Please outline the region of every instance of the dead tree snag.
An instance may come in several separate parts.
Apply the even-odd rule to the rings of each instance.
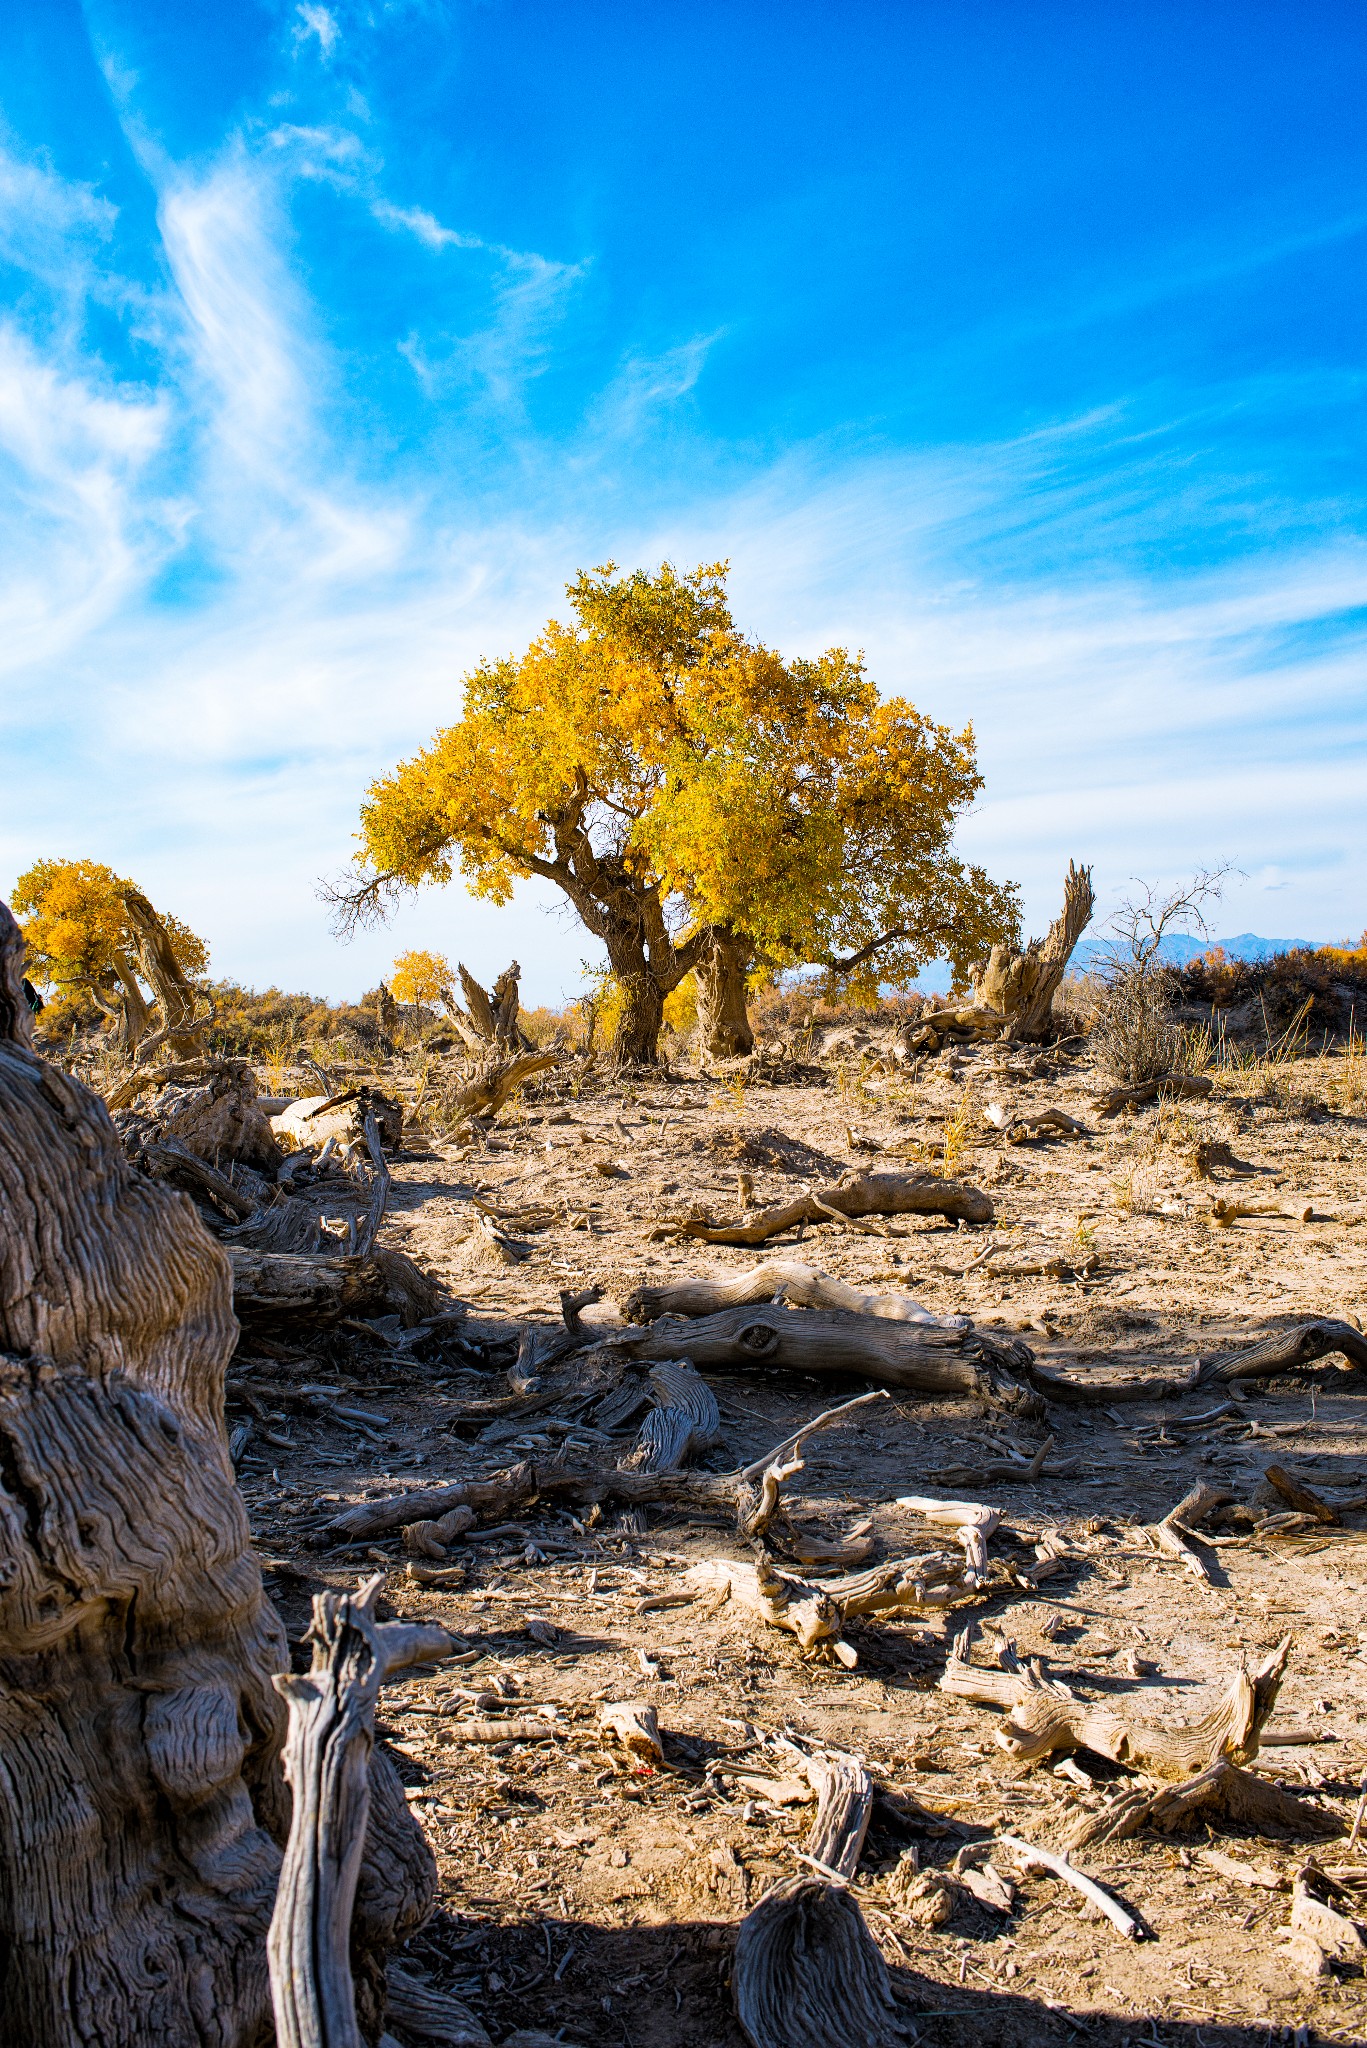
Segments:
[[[1064,906],[1043,940],[1031,940],[1022,954],[1001,945],[994,946],[985,965],[973,977],[974,1002],[983,1008],[999,1013],[1004,1020],[1003,1039],[1041,1038],[1049,1028],[1053,1000],[1076,945],[1091,918],[1095,903],[1089,867],[1080,868],[1070,861],[1064,892]]]

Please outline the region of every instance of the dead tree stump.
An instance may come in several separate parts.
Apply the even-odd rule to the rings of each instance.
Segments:
[[[1007,946],[994,946],[987,962],[973,975],[973,1001],[985,1011],[999,1014],[1005,1021],[1002,1038],[1027,1039],[1043,1037],[1049,1026],[1053,1000],[1079,938],[1090,921],[1095,902],[1089,866],[1080,868],[1070,861],[1064,892],[1064,906],[1043,940],[1032,939],[1022,953],[1014,953]]]
[[[139,1173],[127,1159],[102,1101],[33,1054],[21,981],[22,943],[9,910],[0,903],[0,1538],[0,2038],[35,2048],[258,2048],[272,2032],[266,1942],[290,1808],[279,1761],[287,1715],[271,1680],[289,1664],[283,1628],[265,1595],[227,1453],[223,1419],[223,1374],[237,1338],[230,1265],[186,1198]],[[353,1933],[370,1948],[417,1924],[432,1899],[433,1867],[391,1767],[378,1759]]]

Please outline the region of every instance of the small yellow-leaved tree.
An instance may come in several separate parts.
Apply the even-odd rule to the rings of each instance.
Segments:
[[[392,994],[398,1002],[428,1009],[440,1003],[449,995],[453,979],[451,967],[443,954],[427,950],[411,949],[397,956],[393,964],[389,985]]]
[[[560,887],[605,951],[622,998],[613,1047],[620,1060],[654,1061],[665,1000],[692,969],[700,974],[700,1015],[712,1050],[747,1050],[744,977],[753,965],[823,964],[834,975],[902,983],[937,955],[962,968],[1018,929],[1017,893],[953,854],[953,825],[981,787],[971,728],[956,734],[926,718],[903,698],[882,698],[857,657],[840,649],[793,661],[742,635],[728,610],[724,564],[619,576],[611,563],[568,586],[573,621],[552,621],[524,654],[481,665],[465,681],[463,715],[416,756],[373,783],[363,807],[355,872],[333,890],[343,924],[381,914],[398,892],[460,873],[474,893],[506,903],[518,878],[539,877]]]
[[[24,937],[26,971],[40,989],[87,994],[110,1020],[117,1049],[132,1055],[152,1039],[178,1049],[177,1040],[188,1035],[197,1010],[191,980],[205,972],[209,957],[207,945],[175,916],[159,916],[137,886],[98,861],[61,859],[36,861],[16,882],[11,900]],[[154,1028],[153,1002],[162,1006],[161,1029]]]

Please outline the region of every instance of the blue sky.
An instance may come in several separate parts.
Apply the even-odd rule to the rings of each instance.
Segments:
[[[481,656],[525,645],[580,565],[728,558],[741,623],[789,652],[862,645],[880,683],[977,732],[987,786],[961,844],[1022,887],[1032,928],[1048,922],[1069,856],[1093,860],[1102,899],[1226,859],[1240,866],[1220,928],[1339,938],[1367,925],[1362,852],[1367,766],[1367,437],[1363,408],[1367,225],[1367,17],[1359,6],[973,4],[608,6],[8,0],[0,44],[0,888],[38,854],[87,854],[127,872],[210,939],[217,972],[335,995],[370,986],[400,945],[435,945],[490,973],[517,952],[533,1000],[572,993],[589,941],[534,889],[500,913],[453,890],[418,897],[386,932],[338,947],[313,884],[346,860],[365,783],[459,713],[459,676]]]

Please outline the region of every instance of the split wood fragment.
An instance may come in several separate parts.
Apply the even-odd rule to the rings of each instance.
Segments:
[[[817,1795],[817,1811],[801,1858],[822,1875],[780,1881],[743,1920],[736,1944],[731,1981],[737,2014],[752,2048],[890,2048],[904,2039],[886,1967],[848,1885],[858,1864],[872,1804],[872,1782],[857,1759],[834,1752],[809,1753],[786,1741],[778,1746],[799,1765]]]
[[[401,1623],[377,1624],[374,1609],[384,1579],[378,1573],[355,1595],[328,1593],[314,1597],[311,1672],[276,1676],[275,1685],[287,1704],[289,1721],[282,1762],[292,1794],[292,1815],[267,1946],[277,2039],[281,2048],[362,2048],[351,1962],[352,1917],[370,1812],[374,1711],[380,1685],[393,1670],[438,1657],[457,1645],[445,1629]]]
[[[604,1704],[600,1712],[600,1725],[611,1733],[633,1754],[645,1761],[660,1763],[664,1760],[656,1708],[648,1702],[636,1700]]]

